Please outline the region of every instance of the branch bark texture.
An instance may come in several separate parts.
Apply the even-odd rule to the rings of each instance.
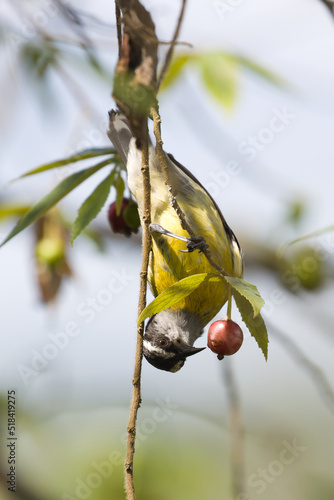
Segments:
[[[119,50],[119,56],[114,79],[113,96],[118,106],[123,112],[128,120],[133,135],[142,154],[141,170],[143,179],[143,200],[144,198],[142,233],[142,263],[140,275],[140,287],[138,307],[138,317],[146,306],[147,276],[151,246],[151,236],[149,228],[151,221],[151,191],[149,169],[149,161],[148,114],[155,101],[157,55],[158,40],[155,34],[155,27],[150,15],[138,0],[116,0],[116,19]],[[128,500],[135,500],[134,471],[134,462],[137,416],[141,401],[141,376],[143,349],[143,334],[144,326],[142,322],[137,330],[137,336],[135,362],[133,380],[133,392],[127,431],[127,444],[125,462],[125,487]]]

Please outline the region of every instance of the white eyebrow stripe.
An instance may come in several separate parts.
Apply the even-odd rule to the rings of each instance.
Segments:
[[[174,357],[174,354],[172,352],[168,352],[161,348],[157,346],[151,344],[149,341],[145,340],[144,339],[143,344],[144,348],[148,351],[152,353],[152,352],[164,358],[169,358]]]

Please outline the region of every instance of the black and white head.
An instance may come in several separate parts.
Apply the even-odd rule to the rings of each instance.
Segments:
[[[180,370],[185,362],[186,358],[199,352],[206,348],[196,348],[192,346],[194,342],[202,333],[202,328],[196,317],[187,311],[167,309],[151,317],[146,327],[143,339],[143,353],[148,362],[156,368],[174,373]]]

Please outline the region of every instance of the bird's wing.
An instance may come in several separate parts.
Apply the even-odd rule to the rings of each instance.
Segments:
[[[119,111],[111,110],[109,113],[109,125],[108,136],[116,149],[122,158],[123,162],[127,165],[130,141],[133,137],[127,120],[123,113]],[[227,236],[229,238],[232,254],[234,256],[236,246],[239,255],[239,259],[241,263],[241,269],[242,267],[242,252],[236,236],[228,225],[220,209],[215,201],[205,188],[187,168],[180,163],[170,154],[168,156],[173,163],[179,169],[202,189],[211,200],[221,220]]]
[[[235,242],[241,254],[241,249],[237,239],[234,233],[227,223],[219,207],[216,202],[205,188],[191,172],[174,158],[172,154],[167,153],[168,156],[173,163],[196,183],[200,186],[211,200],[217,211],[220,217],[225,230],[231,241]]]

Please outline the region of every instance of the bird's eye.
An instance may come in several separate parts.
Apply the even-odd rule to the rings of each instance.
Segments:
[[[160,347],[166,347],[168,345],[168,341],[164,338],[159,338],[156,340],[156,344]]]

